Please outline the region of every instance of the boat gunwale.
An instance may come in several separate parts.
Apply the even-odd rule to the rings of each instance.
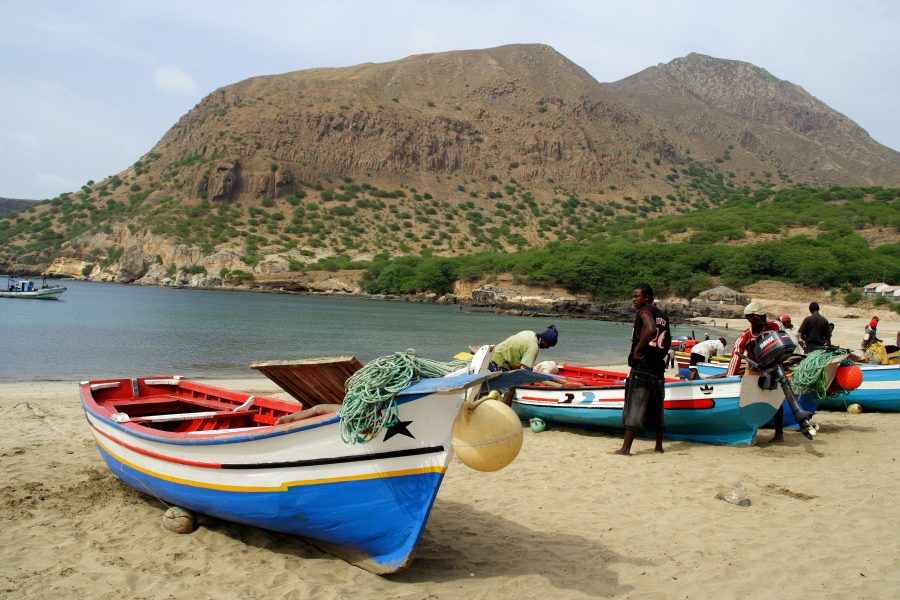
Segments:
[[[291,423],[276,425],[261,425],[258,432],[245,430],[233,432],[224,431],[219,434],[211,433],[201,436],[185,432],[173,432],[154,429],[140,423],[115,421],[92,395],[91,384],[118,381],[129,381],[125,379],[107,380],[86,381],[79,384],[82,403],[87,417],[92,417],[117,430],[124,434],[148,441],[181,446],[208,446],[224,444],[234,444],[255,441],[308,431],[338,422],[339,418],[336,411],[331,417],[327,414],[319,415]],[[204,384],[199,384],[210,390],[241,394],[245,400],[254,394],[227,390]],[[427,394],[405,396],[396,400],[398,405],[414,401]],[[181,379],[179,383],[197,383],[190,380]],[[258,396],[259,400],[264,398],[282,402],[278,399]],[[141,379],[161,379],[156,377],[140,378]],[[298,411],[303,409],[298,405]],[[88,418],[89,425],[93,426]]]

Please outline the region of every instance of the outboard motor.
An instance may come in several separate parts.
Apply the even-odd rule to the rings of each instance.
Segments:
[[[739,354],[754,369],[763,373],[758,382],[761,388],[773,390],[776,384],[781,387],[801,432],[809,439],[814,439],[817,429],[811,420],[813,414],[801,408],[791,386],[784,368],[783,362],[794,353],[795,345],[788,334],[784,331],[772,331],[764,333],[759,339],[754,352],[758,360],[754,361],[743,355]]]

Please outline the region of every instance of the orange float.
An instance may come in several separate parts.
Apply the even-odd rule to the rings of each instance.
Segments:
[[[848,391],[853,390],[859,387],[863,380],[863,374],[861,369],[855,365],[845,365],[838,368],[835,376],[835,380],[840,387]]]

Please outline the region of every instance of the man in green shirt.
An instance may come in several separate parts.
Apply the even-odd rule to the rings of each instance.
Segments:
[[[494,348],[492,362],[501,370],[512,370],[521,368],[532,369],[536,361],[539,349],[545,349],[557,345],[558,333],[554,325],[550,325],[547,329],[540,333],[526,330],[509,337]]]
[[[550,325],[547,329],[539,333],[528,330],[522,331],[506,339],[495,347],[489,369],[493,371],[504,370],[513,370],[522,368],[531,370],[536,362],[539,349],[546,349],[556,345],[558,337],[558,331],[554,325]],[[503,399],[505,403],[510,404],[515,390],[511,389],[504,394]]]

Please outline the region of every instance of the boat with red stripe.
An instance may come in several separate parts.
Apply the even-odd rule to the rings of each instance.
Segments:
[[[285,365],[276,363],[255,365],[299,401],[293,402],[222,389],[176,377],[95,380],[80,382],[81,401],[100,454],[115,475],[133,488],[185,509],[222,519],[305,537],[326,550],[375,573],[391,573],[409,564],[452,456],[451,427],[464,401],[493,385],[503,387],[551,378],[535,372],[498,373],[486,371],[489,349],[485,346],[467,367],[443,377],[424,378],[396,393],[397,418],[362,444],[343,441],[339,415],[346,379],[363,365],[353,357],[314,359]],[[288,415],[297,418],[290,422],[277,422]]]
[[[752,443],[758,429],[772,418],[784,398],[773,391],[760,389],[754,376],[695,381],[669,379],[665,380],[665,437],[669,439],[733,445],[747,445]],[[564,380],[517,387],[511,406],[525,422],[536,417],[548,422],[619,432],[623,431],[622,412],[624,407],[626,374],[617,372],[570,365],[559,365],[559,374]]]

